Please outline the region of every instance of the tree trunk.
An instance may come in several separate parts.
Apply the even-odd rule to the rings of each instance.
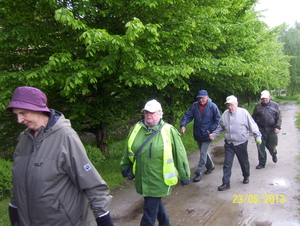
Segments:
[[[102,123],[99,128],[95,131],[97,146],[100,150],[104,156],[108,156],[109,154],[108,137],[107,132],[104,125]]]

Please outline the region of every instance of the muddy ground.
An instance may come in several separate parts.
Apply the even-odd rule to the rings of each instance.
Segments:
[[[255,168],[258,163],[257,149],[253,137],[249,137],[248,150],[251,169],[250,184],[242,184],[243,177],[236,157],[235,157],[232,171],[231,182],[231,189],[219,192],[216,188],[222,184],[222,168],[224,157],[223,139],[217,142],[212,143],[210,151],[216,167],[212,174],[204,175],[199,183],[192,182],[187,186],[177,185],[170,196],[164,197],[163,201],[170,217],[172,226],[225,226],[229,225],[233,226],[237,225],[248,226],[293,226],[300,225],[300,203],[298,198],[300,195],[300,183],[297,177],[300,167],[297,157],[300,153],[300,140],[299,133],[295,125],[295,117],[300,110],[293,102],[286,103],[282,102],[281,106],[283,122],[279,136],[278,155],[278,162],[273,164],[272,159],[269,154],[265,169],[256,170]],[[110,210],[115,226],[138,226],[142,215],[143,198],[135,192],[133,181],[124,189],[115,193],[114,197]],[[192,178],[199,159],[199,151],[195,151],[188,156],[190,164]]]

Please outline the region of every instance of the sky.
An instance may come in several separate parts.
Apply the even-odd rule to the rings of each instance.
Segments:
[[[296,21],[300,23],[300,0],[259,0],[259,3],[255,6],[256,11],[267,10],[261,13],[266,18],[262,18],[260,19],[269,25],[269,26],[273,28],[273,27],[278,26],[284,23],[286,23],[290,26],[294,26],[295,22]]]

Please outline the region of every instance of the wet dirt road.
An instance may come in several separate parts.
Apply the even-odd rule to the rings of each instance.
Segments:
[[[242,184],[243,177],[236,156],[233,164],[231,180],[231,189],[219,192],[216,188],[222,184],[222,168],[224,157],[223,139],[217,142],[212,143],[210,152],[214,161],[216,167],[212,174],[207,175],[203,175],[202,180],[197,183],[192,182],[187,186],[178,185],[173,189],[173,193],[169,196],[162,198],[170,218],[172,226],[225,226],[229,225],[234,226],[293,226],[300,225],[300,203],[298,199],[300,195],[300,183],[296,176],[300,173],[300,166],[297,157],[300,153],[300,134],[296,128],[295,123],[295,117],[300,110],[293,101],[288,103],[280,103],[283,121],[282,128],[279,135],[278,156],[278,163],[273,163],[269,153],[266,168],[258,170],[255,168],[258,162],[256,145],[252,136],[249,138],[248,149],[251,171],[250,184]],[[131,180],[127,188],[116,192],[110,210],[115,226],[139,226],[142,215],[143,198],[135,192],[134,185]],[[191,171],[191,178],[194,178],[194,171],[197,165],[199,157],[199,150],[188,155]]]

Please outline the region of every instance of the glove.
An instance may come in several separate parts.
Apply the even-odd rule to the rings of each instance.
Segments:
[[[15,208],[10,205],[9,204],[8,210],[9,212],[9,216],[11,223],[12,226],[20,226],[18,214],[18,212],[17,208]]]
[[[260,140],[256,140],[256,143],[259,145],[261,145],[262,141]]]
[[[97,226],[114,226],[114,224],[113,224],[109,213],[101,217],[96,218]]]
[[[190,184],[190,180],[181,180],[181,185],[184,186]]]
[[[133,180],[135,177],[135,176],[132,171],[132,166],[128,168],[128,169],[121,172],[123,177],[125,177],[129,180]]]

